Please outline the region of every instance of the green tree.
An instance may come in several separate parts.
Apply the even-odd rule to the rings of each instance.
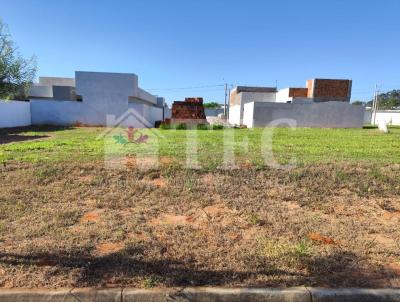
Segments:
[[[378,95],[378,109],[388,110],[400,108],[400,89],[394,90],[384,93],[382,93]],[[367,106],[371,106],[372,108],[373,103],[372,99],[371,101],[367,102]]]
[[[355,105],[359,105],[363,106],[366,104],[364,102],[360,101],[356,100],[358,101],[353,101],[352,104]]]
[[[6,25],[0,20],[0,99],[22,99],[26,97],[36,73],[36,59],[33,55],[30,59],[24,59],[20,54],[17,47],[13,41]]]
[[[207,102],[209,103],[204,103],[203,107],[204,106],[206,108],[220,108],[220,104],[219,104],[215,102]]]

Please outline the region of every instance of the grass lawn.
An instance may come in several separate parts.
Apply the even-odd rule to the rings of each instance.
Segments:
[[[261,149],[263,133],[261,129],[234,129],[225,131],[145,130],[139,132],[149,137],[146,144],[117,144],[114,136],[101,138],[104,128],[46,128],[0,129],[0,287],[136,286],[141,287],[202,285],[217,286],[333,286],[400,287],[400,128],[392,128],[390,134],[383,134],[375,129],[275,129],[272,149],[278,162],[285,164],[295,157],[297,165],[289,170],[274,169],[264,164]],[[224,135],[233,136],[238,143],[232,146],[238,169],[219,169],[223,162]],[[193,143],[187,144],[187,136],[197,135],[198,158],[201,169],[184,169],[187,146],[194,148]],[[135,163],[139,155],[153,156],[158,145],[159,167],[147,170],[140,170]],[[107,155],[123,155],[126,160],[122,169],[109,169],[103,163]]]
[[[306,164],[320,162],[361,162],[400,163],[400,128],[392,128],[389,134],[382,134],[376,129],[310,129],[302,128],[294,130],[283,128],[273,130],[272,148],[275,159],[281,163],[286,163],[294,158],[300,164]],[[100,160],[104,159],[104,148],[106,139],[101,138],[104,128],[29,128],[12,131],[0,130],[0,135],[5,143],[13,140],[20,141],[22,136],[31,139],[36,137],[40,139],[0,145],[0,162],[6,162],[12,160],[27,162],[57,162],[69,160],[85,161]],[[163,130],[145,129],[140,132],[149,136],[148,144],[140,145],[131,145],[121,151],[117,148],[110,151],[116,153],[121,152],[134,155],[141,152],[147,152],[144,148],[148,148],[150,153],[154,153],[153,147],[157,144],[158,155],[182,162],[186,160],[187,136],[198,136],[198,159],[203,168],[213,169],[223,164],[224,146],[224,131],[218,130]],[[238,162],[256,165],[263,165],[263,159],[261,151],[261,142],[265,142],[263,129],[233,129],[225,131],[237,142],[233,147]],[[116,131],[124,134],[125,130]],[[242,143],[247,141],[247,147]]]

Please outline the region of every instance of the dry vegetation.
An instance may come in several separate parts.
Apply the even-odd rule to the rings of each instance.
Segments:
[[[107,170],[101,162],[61,162],[53,164],[9,161],[0,168],[0,287],[134,286],[142,287],[165,286],[212,285],[237,286],[281,286],[304,285],[333,286],[400,287],[400,165],[344,163],[304,165],[290,171],[251,167],[239,170],[194,171],[178,168],[165,159],[163,166],[157,170],[142,172],[133,165],[121,170]]]

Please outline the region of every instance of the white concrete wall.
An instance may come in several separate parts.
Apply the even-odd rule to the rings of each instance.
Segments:
[[[400,110],[378,110],[377,112],[376,110],[375,124],[378,124],[378,121],[384,121],[390,125],[400,125]],[[374,114],[371,113],[370,123],[373,124]]]
[[[73,78],[52,77],[51,77],[39,77],[39,85],[48,86],[75,86],[75,79]]]
[[[290,88],[280,89],[276,94],[276,102],[284,103],[288,103],[286,102],[291,101],[291,98],[289,96],[289,92]]]
[[[303,104],[312,103],[314,102],[312,98],[298,97],[292,97],[291,99],[292,103]]]
[[[151,106],[144,104],[129,104],[129,109],[133,109],[137,111],[138,113],[141,112],[142,116],[137,118],[140,120],[145,120],[146,122],[149,126],[147,127],[154,127],[156,121],[161,121],[162,119],[162,108]]]
[[[76,79],[76,94],[80,96],[83,101],[79,102],[74,100],[70,101],[64,100],[44,100],[40,98],[46,95],[47,91],[37,91],[40,97],[31,97],[32,124],[72,125],[78,123],[95,126],[101,125],[108,126],[108,117],[113,116],[115,121],[126,115],[127,111],[132,108],[133,123],[136,123],[134,119],[139,119],[141,124],[147,127],[154,127],[155,122],[163,119],[162,112],[162,108],[156,108],[158,102],[158,98],[138,87],[138,76],[134,74],[93,72],[87,72],[77,71],[75,74],[75,79],[55,78],[40,78],[40,81],[47,84],[74,84]],[[49,88],[54,98],[54,94],[52,90],[54,86],[35,86],[40,90]],[[136,114],[140,112],[140,116]]]
[[[121,119],[121,126],[131,126],[139,128],[148,127],[154,127],[155,121],[162,120],[162,108],[155,107],[144,104],[130,103],[126,102],[126,107],[119,115],[111,112],[93,111],[86,110],[85,102],[55,100],[42,100],[32,99],[31,102],[32,125],[42,125],[46,124],[51,125],[64,125],[62,126],[73,125],[79,123],[87,125],[98,126],[107,126],[107,115],[113,115],[116,121],[131,109],[133,109],[135,113],[128,120]]]
[[[241,124],[242,106],[240,105],[229,106],[229,123],[235,125],[239,125]]]
[[[255,102],[276,102],[276,92],[240,92],[241,96],[241,99],[242,103]]]
[[[138,88],[138,98],[142,99],[143,100],[152,104],[157,104],[157,97],[144,90],[140,88]]]
[[[88,119],[86,116],[87,113],[83,110],[83,103],[75,101],[53,100],[47,100],[31,99],[30,102],[31,107],[32,125],[59,125],[64,126],[73,125],[77,123],[88,124]]]
[[[263,127],[267,126],[272,122],[278,119],[292,119],[297,121],[297,127],[343,128],[360,128],[363,126],[364,108],[361,106],[352,105],[346,102],[335,102],[325,102],[307,103],[299,104],[254,102],[254,104],[247,103],[244,108],[244,117],[243,121],[247,123],[246,126],[251,127]]]
[[[15,101],[6,101],[0,100],[0,128],[18,127],[31,125],[31,117],[30,106],[29,102]]]
[[[29,96],[35,98],[52,98],[53,96],[53,87],[51,86],[45,86],[37,84],[34,84],[31,88],[29,92]]]
[[[249,128],[253,128],[254,126],[254,110],[255,102],[251,102],[244,105],[243,124],[247,126]]]
[[[224,109],[218,108],[206,108],[204,109],[205,111],[205,115],[208,116],[218,116],[218,114],[224,113]]]
[[[164,112],[164,119],[171,118],[172,116],[172,109],[168,107],[165,107]]]
[[[372,122],[372,114],[371,110],[365,110],[364,113],[364,121],[363,119],[364,124],[371,124]]]
[[[233,112],[233,120],[236,122],[231,122],[229,123],[240,125],[243,123],[243,117],[244,105],[251,102],[276,102],[276,92],[241,92],[236,95],[236,100],[240,105],[239,104],[240,109],[235,108],[236,112]],[[230,109],[231,108],[238,105],[233,105],[235,106],[230,106]],[[239,112],[239,118],[237,115]]]

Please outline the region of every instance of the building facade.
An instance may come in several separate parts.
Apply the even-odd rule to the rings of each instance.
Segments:
[[[278,90],[274,87],[260,87],[238,86],[233,89],[230,93],[229,123],[237,125],[244,125],[248,127],[263,127],[271,125],[277,126],[276,121],[290,120],[300,127],[354,128],[361,128],[363,125],[363,109],[358,106],[350,104],[352,81],[348,80],[324,79],[315,79],[307,81],[305,88],[287,88]]]
[[[163,120],[164,106],[165,102],[163,98],[152,95],[138,86],[138,76],[134,74],[118,73],[92,72],[77,71],[74,78],[40,77],[38,82],[33,85],[29,94],[32,124],[37,125],[43,124],[60,125],[72,125],[111,126],[108,121],[117,119],[128,111],[132,111],[134,116],[138,116],[137,120],[130,119],[129,124],[121,126],[131,126],[139,128],[148,127],[154,127],[155,122]]]

